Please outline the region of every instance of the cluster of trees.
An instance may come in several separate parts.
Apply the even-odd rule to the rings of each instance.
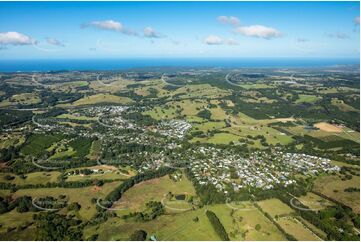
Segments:
[[[0,149],[0,162],[6,162],[15,159],[17,156],[18,158],[20,147],[18,146],[11,146],[7,148]]]
[[[13,126],[18,125],[27,121],[30,121],[33,115],[31,111],[26,111],[10,110],[3,110],[2,108],[0,118],[0,125],[1,129],[6,127],[9,126]]]
[[[15,191],[20,189],[24,189],[45,188],[53,188],[57,187],[68,188],[78,188],[92,186],[96,185],[97,186],[102,186],[103,184],[121,180],[122,179],[102,179],[104,180],[96,179],[92,180],[88,179],[87,180],[79,181],[68,181],[70,182],[61,181],[57,183],[55,182],[49,182],[42,184],[41,183],[37,184],[31,184],[17,185],[9,183],[0,183],[0,190],[10,190],[10,189]]]
[[[14,200],[10,197],[4,197],[6,198],[0,197],[0,214],[6,213],[16,208],[18,213],[30,212],[28,211],[34,212],[38,210],[33,206],[32,202],[32,198],[29,196],[21,196],[23,197],[18,197],[18,198]]]
[[[360,192],[360,188],[354,187],[350,187],[343,190],[346,192]]]
[[[141,126],[149,126],[154,125],[158,123],[158,121],[154,119],[149,115],[144,115],[138,112],[127,112],[122,116],[126,119],[129,120],[131,120],[137,124]]]
[[[207,216],[209,220],[212,225],[212,226],[221,239],[221,240],[225,241],[229,241],[230,240],[226,231],[222,224],[218,218],[215,213],[209,210],[206,211],[206,216]]]
[[[88,155],[93,141],[94,141],[94,139],[79,137],[79,138],[72,140],[69,144],[76,152],[74,158],[82,158]]]
[[[201,110],[201,111],[197,113],[197,116],[207,120],[210,120],[211,118],[212,113],[207,109],[205,109]]]
[[[141,222],[145,222],[150,221],[161,215],[165,213],[164,207],[161,202],[155,201],[148,201],[150,202],[146,203],[146,207],[145,211],[139,212],[132,212],[128,214],[123,216],[124,219],[133,218],[137,221]]]
[[[67,201],[62,199],[58,199],[50,196],[46,196],[46,197],[39,198],[35,201],[34,202],[36,205],[42,208],[51,209],[59,209],[63,208],[67,206]]]
[[[77,240],[82,240],[82,231],[79,227],[82,221],[72,218],[70,218],[65,215],[54,213],[50,213],[46,213],[34,214],[33,219],[35,220],[36,232],[36,240],[48,241],[52,241]]]
[[[40,97],[42,101],[41,104],[43,106],[53,106],[58,103],[58,102],[63,101],[73,102],[83,97],[84,95],[83,93],[79,92],[73,92],[69,93],[63,92],[56,92],[44,90],[42,90],[39,94]]]
[[[188,170],[187,168],[186,173],[186,174],[189,180],[192,181],[193,185],[200,200],[203,204],[217,204],[224,203],[226,202],[226,198],[223,193],[219,192],[214,186],[210,184],[200,185],[193,175],[189,168]]]
[[[147,232],[143,230],[137,230],[135,231],[134,231],[131,235],[129,239],[131,241],[145,241],[147,236]]]
[[[69,172],[70,175],[77,175],[81,174],[86,175],[90,175],[94,173],[94,171],[90,169],[86,168],[84,169],[76,169]]]

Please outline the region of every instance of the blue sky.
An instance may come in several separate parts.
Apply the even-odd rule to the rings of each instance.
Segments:
[[[98,58],[179,57],[321,57],[331,58],[359,57],[359,14],[359,2],[34,2],[0,2],[0,59],[31,59]]]

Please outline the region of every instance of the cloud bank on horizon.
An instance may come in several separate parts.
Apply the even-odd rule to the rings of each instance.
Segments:
[[[290,3],[263,3],[229,2],[220,4],[207,2],[191,3],[186,2],[178,3],[159,2],[155,3],[126,3],[122,2],[112,3],[75,3],[67,2],[61,3],[63,9],[77,14],[64,16],[53,3],[8,3],[0,2],[0,48],[3,58],[37,58],[46,57],[73,58],[92,57],[96,55],[100,57],[158,57],[162,56],[171,57],[310,57],[359,57],[359,30],[360,22],[358,2]],[[50,54],[47,50],[52,46],[56,51]],[[259,4],[268,5],[263,10],[259,8]],[[23,20],[28,16],[38,16],[33,19]],[[21,8],[27,8],[27,13],[22,12]],[[194,8],[187,8],[190,3]],[[101,48],[97,48],[101,42]]]

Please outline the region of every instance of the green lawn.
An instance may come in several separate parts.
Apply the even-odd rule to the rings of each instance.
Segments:
[[[146,231],[148,235],[148,239],[152,235],[156,236],[158,240],[168,240],[172,241],[177,240],[189,241],[220,240],[205,214],[205,208],[198,210],[171,214],[167,215],[163,215],[156,219],[146,223],[142,222],[124,221],[123,219],[115,218],[110,219],[106,222],[98,226],[86,227],[84,231],[84,239],[94,234],[99,234],[98,240],[129,240],[129,236],[136,230],[142,229]],[[194,223],[193,219],[198,217],[199,221]]]
[[[288,215],[294,213],[294,210],[292,209],[286,204],[277,199],[267,199],[256,203],[262,208],[262,210],[265,212],[269,214],[273,217],[274,217],[277,215],[279,216],[284,215]]]
[[[10,175],[15,177],[15,179],[10,181],[7,181],[4,177],[4,176],[9,173],[3,174],[5,173],[0,173],[0,182],[10,182],[14,184],[20,185],[31,184],[44,184],[48,182],[58,182],[58,178],[61,173],[56,171],[51,171],[53,172],[36,172],[25,174],[26,178],[24,179],[23,179],[18,176],[14,174],[10,174]]]
[[[315,95],[311,95],[299,94],[299,100],[298,98],[295,102],[296,104],[301,103],[314,103],[319,100],[323,98]]]
[[[261,240],[286,240],[282,233],[278,230],[276,226],[271,223],[262,213],[249,202],[243,202],[240,204],[246,206],[242,206],[232,205],[232,207],[228,207],[227,205],[218,205],[208,206],[207,208],[212,211],[215,212],[218,217],[225,228],[231,240],[246,240],[250,241]],[[255,229],[255,228],[258,223],[261,227],[260,231]],[[240,210],[235,210],[232,214],[232,208],[236,208],[240,206]]]
[[[125,203],[130,211],[141,211],[145,206],[148,201],[161,201],[168,192],[172,192],[174,194],[184,194],[195,195],[195,191],[191,182],[186,178],[184,173],[181,180],[176,182],[172,180],[167,176],[146,181],[140,183],[136,185],[127,191],[123,194],[120,200],[121,204],[120,207],[124,208]]]
[[[52,196],[56,198],[60,195],[66,195],[69,199],[68,203],[77,202],[82,206],[79,212],[80,217],[84,219],[90,219],[96,212],[96,204],[91,203],[91,198],[100,198],[104,197],[109,193],[117,186],[121,183],[119,182],[114,182],[112,183],[107,183],[98,189],[94,187],[74,188],[52,188],[30,189],[19,190],[15,192],[15,197],[27,195],[33,197],[31,198],[36,198],[48,196]]]
[[[294,217],[282,217],[277,220],[277,222],[286,232],[287,233],[293,235],[297,240],[304,241],[313,241],[322,240],[304,225]]]

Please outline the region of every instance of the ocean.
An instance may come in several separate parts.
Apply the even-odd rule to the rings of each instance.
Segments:
[[[250,68],[254,67],[263,68],[300,68],[323,67],[343,65],[359,65],[361,60],[354,58],[355,59],[347,58],[340,59],[324,58],[239,58],[143,58],[141,59],[73,59],[43,60],[0,60],[0,72],[10,72],[63,71],[97,71],[122,70],[138,68],[165,67],[179,67],[202,68]]]

